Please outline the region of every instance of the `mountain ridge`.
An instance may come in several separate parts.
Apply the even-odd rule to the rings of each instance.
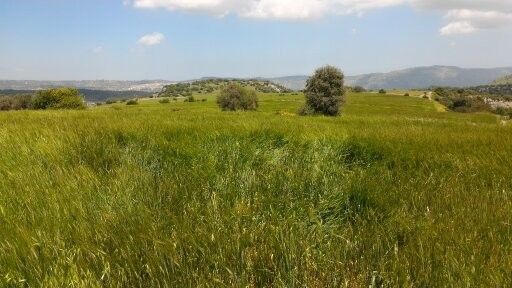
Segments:
[[[462,68],[455,66],[434,65],[408,68],[382,73],[371,73],[345,77],[345,84],[348,86],[361,86],[367,89],[415,89],[428,88],[432,86],[463,87],[467,87],[485,85],[489,84],[499,78],[512,73],[512,67],[484,68]],[[308,76],[303,75],[301,76],[290,76],[271,78],[268,79],[291,89],[297,90],[304,89]]]
[[[367,89],[422,89],[434,86],[457,87],[468,87],[488,85],[505,76],[512,74],[512,67],[484,68],[462,68],[455,66],[434,65],[408,68],[382,73],[371,73],[345,77],[345,85],[350,86],[361,86]],[[167,85],[179,83],[187,83],[200,80],[213,79],[234,79],[243,80],[258,79],[270,81],[293,90],[303,90],[309,75],[297,75],[295,76],[239,78],[235,77],[204,77],[199,79],[182,81],[154,80],[129,81],[109,80],[52,81],[22,80],[0,80],[0,89],[27,90],[34,90],[66,86],[84,89],[112,91],[130,91],[159,92]]]

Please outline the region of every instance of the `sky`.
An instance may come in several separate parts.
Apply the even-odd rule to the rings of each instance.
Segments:
[[[512,67],[512,0],[0,0],[0,79],[25,80],[141,80],[145,79],[184,80],[213,76],[222,77],[271,77],[295,75],[309,75],[317,67],[328,64],[338,66],[348,75],[389,71],[416,66],[449,65],[464,67]]]

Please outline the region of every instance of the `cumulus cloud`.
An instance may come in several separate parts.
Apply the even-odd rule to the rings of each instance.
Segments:
[[[487,29],[492,29],[512,25],[512,0],[132,0],[130,4],[139,9],[165,9],[173,11],[199,12],[219,16],[231,14],[246,18],[280,20],[305,20],[314,19],[329,15],[361,14],[369,10],[404,5],[422,9],[435,10],[445,14],[447,24],[439,30],[441,35],[465,34]]]
[[[160,44],[164,39],[165,41],[165,37],[162,33],[154,32],[155,33],[148,34],[141,37],[138,41],[139,44],[141,45],[148,46],[152,46]]]
[[[330,13],[337,14],[344,14],[359,13],[371,9],[380,8],[402,4],[409,0],[133,0],[132,4],[135,8],[148,9],[165,9],[173,11],[201,12],[218,16],[233,14],[243,17],[264,19],[287,20],[301,20],[312,19],[320,17]]]
[[[452,10],[447,13],[446,17],[450,22],[440,30],[441,35],[465,34],[474,32],[485,29],[492,29],[510,25],[512,24],[512,13],[507,13],[495,11],[481,11],[475,10],[462,9],[458,10]]]

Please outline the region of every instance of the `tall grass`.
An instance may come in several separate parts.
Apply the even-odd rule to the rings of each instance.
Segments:
[[[298,117],[293,115],[303,103],[301,96],[261,96],[259,112],[220,112],[214,102],[161,104],[156,101],[141,101],[137,107],[116,104],[83,111],[29,111],[0,113],[0,286],[15,287],[143,287],[160,286],[183,287],[256,287],[269,286],[292,287],[368,287],[375,270],[387,286],[437,287],[442,286],[506,287],[512,285],[512,144],[512,125],[504,126],[491,114],[461,114],[437,112],[433,102],[419,98],[365,94],[354,94],[349,97],[342,117]]]

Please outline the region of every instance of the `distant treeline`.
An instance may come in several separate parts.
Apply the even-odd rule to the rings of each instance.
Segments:
[[[490,85],[480,86],[469,88],[469,90],[473,90],[474,92],[482,94],[486,94],[499,97],[510,100],[512,100],[512,84],[505,84],[503,85]]]
[[[207,94],[219,91],[223,87],[229,84],[235,83],[243,87],[249,87],[261,93],[284,93],[293,91],[278,84],[266,80],[252,79],[228,79],[216,78],[214,79],[209,79],[190,82],[173,84],[165,86],[161,93],[158,95],[161,97],[186,97],[191,96],[194,94]]]
[[[512,94],[506,94],[507,87],[502,87],[505,89],[500,89],[499,86],[478,86],[480,87],[464,88],[456,88],[442,87],[432,88],[434,100],[435,100],[447,107],[449,110],[457,112],[482,112],[487,111],[506,116],[512,116],[512,109],[508,103],[512,100]],[[512,87],[512,85],[499,85],[502,86],[508,86]]]
[[[79,93],[84,96],[84,97],[87,102],[105,102],[108,100],[118,100],[122,99],[140,97],[144,97],[152,94],[151,92],[135,91],[112,91],[100,90],[82,89],[78,89]],[[39,90],[0,90],[0,97],[4,96],[25,95],[35,95]]]
[[[0,111],[19,110],[26,110],[30,109],[35,110],[44,110],[51,109],[55,110],[62,109],[83,109],[86,107],[84,98],[77,89],[71,88],[57,88],[53,89],[41,90],[35,93],[25,94],[16,94],[12,93],[6,96],[0,96]]]

